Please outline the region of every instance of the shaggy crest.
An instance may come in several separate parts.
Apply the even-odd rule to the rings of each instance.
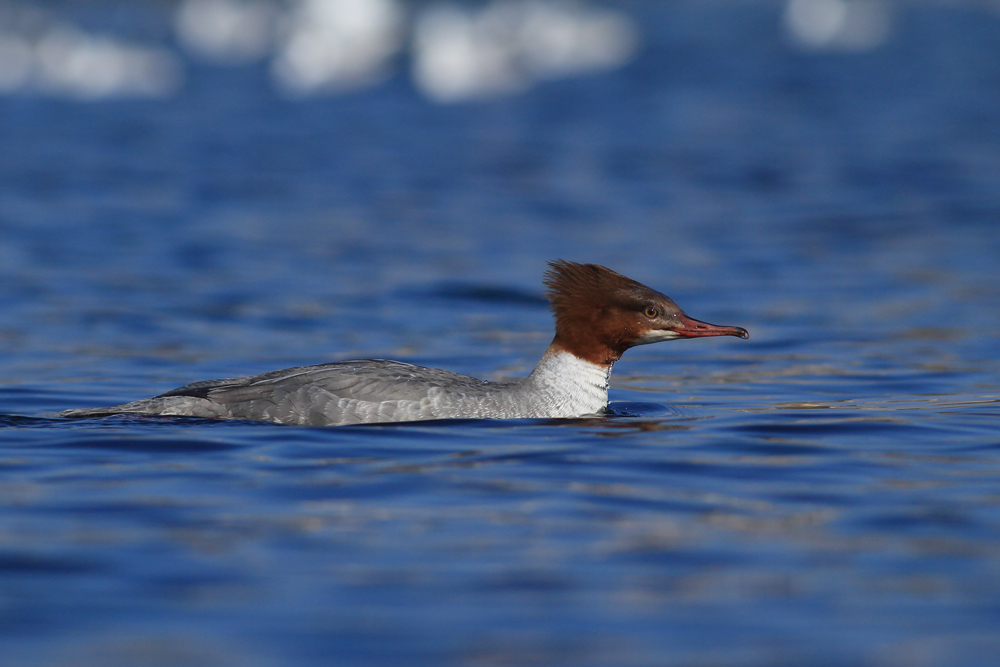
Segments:
[[[647,300],[664,300],[677,307],[668,297],[636,281],[600,265],[577,263],[559,259],[550,262],[543,281],[548,289],[546,295],[558,323],[562,316],[580,308],[586,308],[591,311],[604,309],[612,306],[639,307]]]
[[[549,267],[544,276],[544,283],[548,289],[547,294],[551,309],[558,318],[559,312],[571,309],[577,302],[585,302],[590,305],[600,304],[608,300],[609,295],[621,290],[631,288],[636,290],[649,289],[640,283],[600,265],[592,264],[584,264],[558,259],[548,263]]]

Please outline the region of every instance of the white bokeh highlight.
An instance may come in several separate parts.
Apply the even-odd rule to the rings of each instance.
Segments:
[[[405,13],[397,0],[298,0],[286,18],[283,35],[271,69],[275,82],[282,91],[297,96],[352,88],[376,82],[388,75],[392,58],[402,49],[405,30]]]
[[[222,64],[241,64],[261,60],[270,54],[274,40],[275,26],[280,17],[279,9],[274,3],[263,0],[186,0],[180,4],[175,21],[176,32],[180,42],[191,53],[207,61]]]
[[[38,75],[38,85],[41,89],[89,100],[123,96],[156,97],[169,96],[178,88],[182,79],[182,72],[175,56],[168,51],[129,44],[103,36],[93,36],[69,25],[54,27],[42,36],[35,48],[35,58]]]
[[[437,102],[453,102],[494,96],[526,89],[538,80],[568,76],[620,67],[631,59],[638,45],[637,29],[626,15],[609,10],[596,10],[573,3],[536,0],[497,0],[479,10],[448,4],[431,5],[416,17],[413,33],[413,75],[416,87]]]
[[[790,0],[786,6],[784,16],[785,27],[793,41],[802,47],[813,50],[867,51],[876,48],[887,40],[891,31],[891,14],[889,6],[881,0]]]

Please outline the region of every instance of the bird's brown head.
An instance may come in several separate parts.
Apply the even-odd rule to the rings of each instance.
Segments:
[[[611,365],[630,347],[673,339],[729,335],[748,339],[748,332],[743,328],[708,324],[689,317],[666,295],[600,265],[556,260],[550,262],[544,279],[551,308],[555,316],[556,331],[552,346],[596,364]]]

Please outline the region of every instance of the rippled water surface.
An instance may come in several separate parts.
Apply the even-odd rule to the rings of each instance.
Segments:
[[[265,63],[225,66],[185,59],[178,91],[155,99],[80,100],[28,89],[0,96],[0,651],[4,665],[992,665],[1000,652],[1000,13],[981,5],[898,4],[884,42],[867,49],[805,48],[787,35],[787,9],[776,3],[623,3],[642,40],[632,60],[620,69],[549,80],[517,93],[446,105],[422,95],[400,54],[384,80],[347,92],[289,98],[276,91]],[[602,263],[668,293],[694,318],[747,327],[751,340],[710,339],[637,347],[616,364],[608,417],[576,420],[438,422],[324,429],[169,418],[58,419],[58,410],[131,401],[192,381],[358,357],[394,358],[499,380],[529,373],[552,334],[540,283],[546,260],[557,257]],[[169,44],[169,3],[72,6],[83,26]]]

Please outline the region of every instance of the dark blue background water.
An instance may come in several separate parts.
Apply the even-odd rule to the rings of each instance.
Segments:
[[[185,62],[185,84],[168,99],[82,102],[31,92],[0,96],[0,663],[14,665],[990,665],[1000,657],[1000,13],[979,5],[898,4],[888,42],[864,52],[804,51],[787,39],[777,3],[620,4],[641,26],[642,48],[618,71],[547,82],[522,94],[454,105],[435,105],[413,88],[404,54],[388,81],[356,92],[293,101],[275,94],[264,65],[225,68]],[[395,358],[498,380],[529,373],[552,333],[539,282],[547,259],[600,262],[672,295],[693,317],[749,328],[752,338],[688,341],[631,350],[614,370],[611,417],[591,420],[438,423],[319,429],[172,419],[56,420],[58,410],[131,401],[192,381],[356,357]],[[95,26],[157,36],[169,5],[72,7]]]

